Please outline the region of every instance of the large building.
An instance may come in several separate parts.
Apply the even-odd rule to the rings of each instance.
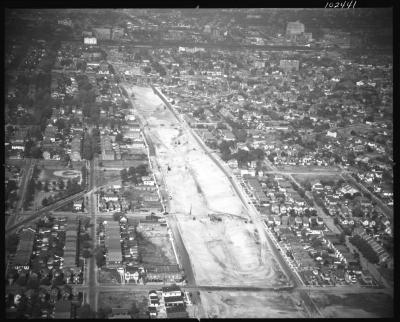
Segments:
[[[101,138],[101,146],[102,160],[114,160],[115,158],[115,154],[112,145],[112,141],[109,135],[102,135]]]
[[[32,253],[35,236],[35,232],[32,228],[28,228],[23,230],[20,234],[19,238],[19,242],[14,260],[14,267],[17,269],[23,269],[28,270],[30,266],[30,260]]]
[[[304,33],[305,29],[304,24],[303,24],[298,21],[294,21],[296,22],[288,22],[287,24],[286,33],[288,36],[297,35]]]
[[[118,222],[112,221],[107,221],[105,228],[105,246],[107,250],[106,257],[106,266],[109,268],[117,268],[121,266],[122,260],[122,255],[120,238],[120,227]]]
[[[89,45],[97,45],[97,39],[94,37],[84,37],[84,44]]]
[[[70,270],[74,272],[79,272],[80,268],[78,267],[77,256],[77,243],[78,235],[79,221],[75,218],[69,217],[67,224],[65,241],[64,256],[63,254],[64,259],[63,270]]]
[[[81,161],[81,140],[80,136],[75,136],[72,141],[71,144],[71,150],[70,157],[72,161]]]

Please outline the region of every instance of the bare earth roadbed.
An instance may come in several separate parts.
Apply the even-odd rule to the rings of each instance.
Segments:
[[[180,125],[169,110],[163,108],[164,104],[151,88],[133,86],[127,90],[130,96],[133,90],[135,96],[134,108],[146,124],[146,133],[155,146],[158,163],[163,174],[169,192],[172,198],[170,202],[170,211],[175,214],[183,240],[190,256],[194,271],[197,285],[249,285],[265,287],[282,285],[275,270],[272,252],[268,249],[261,257],[261,249],[255,225],[251,223],[246,211],[225,175],[201,149],[197,142],[189,135],[180,129]],[[222,221],[211,221],[209,217],[210,213],[220,214]]]

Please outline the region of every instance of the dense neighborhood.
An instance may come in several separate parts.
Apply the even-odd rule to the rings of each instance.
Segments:
[[[338,18],[329,12],[317,19],[311,11],[281,13],[272,8],[269,15],[251,10],[222,9],[200,14],[196,11],[172,10],[120,9],[107,12],[96,9],[90,14],[69,9],[13,9],[6,13],[6,28],[14,37],[6,37],[5,64],[5,127],[6,317],[11,318],[182,318],[200,316],[204,284],[193,284],[196,268],[185,259],[192,256],[171,206],[176,200],[166,177],[182,166],[171,162],[164,167],[159,164],[161,139],[156,141],[151,131],[152,121],[139,113],[145,109],[139,95],[126,89],[146,87],[162,102],[156,109],[156,115],[170,113],[181,125],[158,123],[165,132],[172,127],[179,133],[170,144],[176,151],[196,140],[208,156],[218,162],[232,184],[245,193],[246,206],[257,215],[284,275],[289,276],[281,289],[301,287],[317,290],[325,288],[357,288],[394,291],[393,167],[393,56],[384,50],[385,38],[376,40],[377,35],[362,36],[361,20],[373,21],[373,14],[360,15],[351,22],[354,32],[334,27]],[[118,305],[119,293],[134,292],[135,286],[140,297],[132,297]],[[225,220],[218,212],[209,213],[207,221],[217,225]],[[202,222],[191,203],[186,220]],[[316,307],[302,299],[297,306]],[[17,31],[22,23],[29,37]],[[324,27],[318,28],[319,19],[325,19]],[[197,175],[185,164],[186,172]],[[250,216],[242,225],[255,221]],[[200,185],[196,185],[198,193],[204,194]],[[209,313],[203,317],[220,317]],[[260,23],[265,14],[268,22]],[[308,316],[315,314],[308,308]]]

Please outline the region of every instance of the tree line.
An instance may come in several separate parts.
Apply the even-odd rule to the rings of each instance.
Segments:
[[[367,260],[374,264],[379,263],[379,257],[372,247],[368,242],[358,235],[349,238],[349,240],[363,255]]]

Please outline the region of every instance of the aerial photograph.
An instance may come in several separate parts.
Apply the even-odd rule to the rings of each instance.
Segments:
[[[393,7],[370,8],[360,7],[358,1],[343,1],[337,9],[334,2],[321,3],[321,8],[18,8],[4,7],[4,134],[4,265],[5,319],[101,319],[328,318],[391,318],[395,317],[393,155]]]

